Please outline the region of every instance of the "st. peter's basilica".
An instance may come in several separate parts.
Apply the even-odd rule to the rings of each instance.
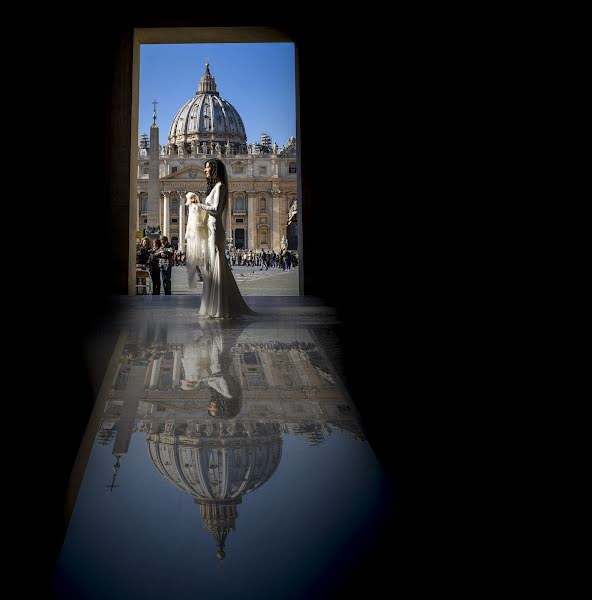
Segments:
[[[270,250],[279,251],[282,247],[297,250],[296,214],[297,210],[297,175],[296,140],[292,137],[281,147],[266,134],[262,134],[259,143],[248,144],[246,131],[240,115],[231,104],[220,96],[214,78],[207,63],[205,73],[200,79],[196,94],[179,109],[170,126],[166,143],[161,146],[155,111],[149,137],[143,133],[139,144],[137,189],[139,210],[136,216],[136,229],[140,234],[147,230],[168,236],[173,246],[183,249],[187,212],[178,209],[185,206],[185,193],[194,191],[202,202],[206,194],[206,183],[203,167],[208,158],[219,158],[225,163],[229,181],[229,204],[226,213],[226,228],[229,243],[237,249]]]

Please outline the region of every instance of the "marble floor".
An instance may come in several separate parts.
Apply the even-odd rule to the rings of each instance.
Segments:
[[[333,309],[310,297],[247,297],[248,303],[259,315],[237,320],[202,319],[197,316],[197,296],[121,297],[118,310],[87,343],[86,360],[91,367],[96,399],[71,477],[67,501],[68,526],[52,579],[53,597],[90,599],[233,598],[281,599],[344,597],[353,573],[363,574],[391,516],[395,496],[393,485],[367,441],[356,407],[345,386],[339,330],[342,325]]]

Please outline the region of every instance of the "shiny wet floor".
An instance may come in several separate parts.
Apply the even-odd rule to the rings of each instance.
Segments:
[[[341,597],[351,571],[369,555],[390,515],[393,489],[365,438],[356,410],[342,382],[340,351],[335,331],[341,326],[331,309],[308,299],[248,299],[260,316],[238,320],[198,319],[191,299],[170,297],[141,302],[124,300],[120,316],[109,323],[114,344],[72,478],[70,522],[53,578],[54,594],[59,598],[320,598]]]

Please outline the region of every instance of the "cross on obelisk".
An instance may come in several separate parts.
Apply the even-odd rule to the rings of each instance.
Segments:
[[[114,488],[119,487],[119,485],[115,485],[115,481],[117,474],[118,471],[120,467],[121,466],[119,462],[120,460],[119,456],[116,456],[117,460],[114,466],[113,467],[113,474],[112,481],[110,485],[109,484],[105,485],[105,487],[106,491],[108,489],[112,492]]]
[[[156,104],[158,104],[158,103],[155,99],[152,101],[153,107],[153,123],[155,126],[156,122]]]

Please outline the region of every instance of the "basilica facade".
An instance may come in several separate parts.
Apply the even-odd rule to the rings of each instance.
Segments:
[[[203,203],[206,196],[206,181],[203,169],[208,158],[218,158],[224,162],[228,174],[229,198],[225,219],[228,244],[236,249],[269,250],[279,251],[285,247],[297,251],[297,235],[296,231],[297,181],[296,139],[291,137],[284,146],[279,146],[263,133],[260,142],[249,144],[242,119],[234,107],[218,93],[214,77],[206,63],[205,72],[200,79],[196,94],[179,109],[170,126],[166,143],[160,145],[155,111],[149,137],[145,134],[141,136],[138,153],[136,236],[156,231],[168,237],[174,247],[184,248],[187,213],[184,194],[194,191]]]

